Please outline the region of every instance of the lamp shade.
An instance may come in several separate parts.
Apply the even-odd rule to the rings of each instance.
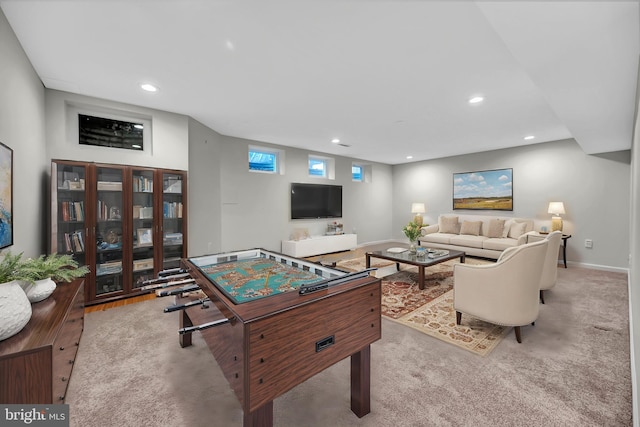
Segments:
[[[565,214],[565,210],[564,207],[563,202],[550,202],[549,205],[548,209],[548,213],[553,214],[559,215],[560,214]]]
[[[424,203],[412,203],[411,208],[411,213],[417,214],[426,212]]]

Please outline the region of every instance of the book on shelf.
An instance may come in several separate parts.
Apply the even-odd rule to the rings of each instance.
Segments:
[[[182,233],[176,232],[174,233],[165,233],[164,238],[164,243],[167,244],[182,244],[183,240],[183,236]]]
[[[181,202],[163,202],[163,214],[164,218],[182,218],[183,206]]]
[[[102,191],[122,191],[122,182],[112,181],[98,181],[97,184],[97,190]]]
[[[144,176],[133,176],[133,192],[153,192],[153,180]]]
[[[80,201],[62,201],[61,204],[61,212],[63,221],[84,221],[84,202]]]
[[[85,251],[83,230],[78,230],[71,233],[64,233],[64,237],[65,249],[67,253],[82,253]]]

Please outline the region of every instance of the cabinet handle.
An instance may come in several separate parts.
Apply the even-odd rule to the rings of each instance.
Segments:
[[[61,379],[64,383],[65,381],[66,383],[67,379],[66,377],[62,377]]]
[[[69,362],[68,360],[69,364],[73,364],[74,362],[74,360],[69,360]]]
[[[61,351],[65,350],[64,349],[64,347],[62,346],[58,349]]]
[[[58,396],[58,400],[63,401],[64,400],[64,396]]]

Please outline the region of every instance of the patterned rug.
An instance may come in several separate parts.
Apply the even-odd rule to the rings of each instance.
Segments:
[[[377,266],[373,261],[384,261],[372,259],[372,265],[379,268],[375,275],[382,278],[382,315],[387,318],[479,355],[486,356],[495,348],[510,329],[478,320],[470,316],[463,316],[461,325],[456,325],[453,304],[453,266],[458,260],[452,260],[427,268],[425,276],[425,290],[418,289],[418,276],[417,267],[400,264],[401,270],[396,272],[394,263],[381,263]],[[358,259],[338,262],[337,267],[354,271],[365,269],[365,258]],[[466,263],[475,264],[485,264],[489,261],[466,257]]]

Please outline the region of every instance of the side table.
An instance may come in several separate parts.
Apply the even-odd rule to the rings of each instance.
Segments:
[[[567,268],[566,252],[567,244],[567,240],[572,237],[572,235],[563,233],[561,238],[562,240],[562,252],[563,258],[564,268]],[[548,232],[537,232],[535,236],[539,239],[541,239],[549,234]]]

